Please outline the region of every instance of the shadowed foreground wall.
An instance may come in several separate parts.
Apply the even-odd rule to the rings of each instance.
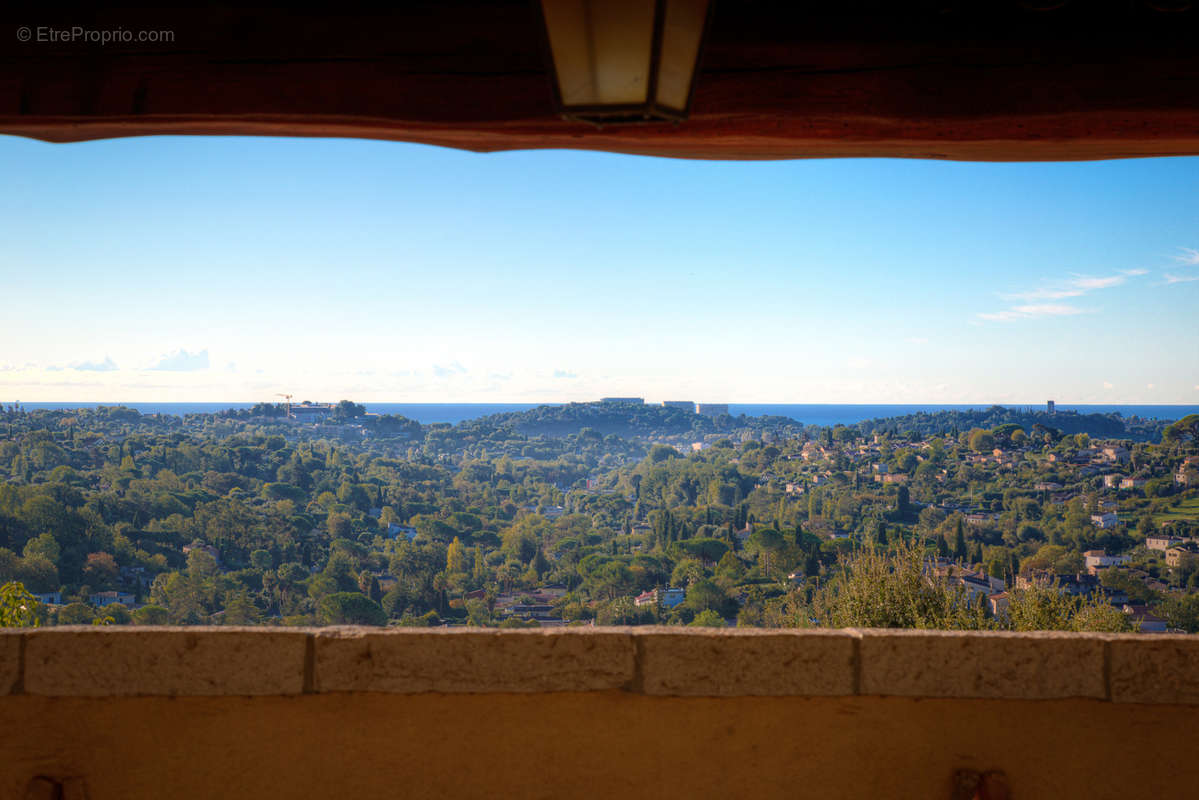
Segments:
[[[82,777],[90,799],[165,797],[642,797],[949,797],[956,769],[1005,770],[1015,798],[1189,796],[1199,781],[1192,733],[1199,693],[1199,641],[1186,637],[947,634],[881,631],[681,633],[662,629],[543,633],[188,630],[56,630],[0,636],[0,774],[0,797],[20,797],[32,776]]]

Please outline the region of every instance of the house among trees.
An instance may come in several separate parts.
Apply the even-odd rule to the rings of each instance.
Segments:
[[[686,590],[682,588],[672,588],[660,589],[656,588],[638,595],[634,600],[634,604],[638,607],[656,605],[660,602],[663,609],[671,609],[683,603],[686,598]]]
[[[1090,575],[1097,575],[1099,570],[1114,566],[1119,566],[1128,562],[1128,557],[1124,555],[1107,555],[1103,549],[1091,550],[1083,552],[1085,566]]]

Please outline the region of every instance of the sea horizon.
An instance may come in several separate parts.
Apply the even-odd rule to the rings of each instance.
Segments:
[[[786,416],[806,425],[828,426],[840,424],[849,425],[871,419],[901,416],[924,412],[984,410],[996,406],[1025,410],[1046,410],[1046,403],[728,403],[731,416]],[[362,404],[369,413],[398,414],[424,424],[450,423],[454,424],[495,414],[526,411],[544,406],[559,406],[578,401],[529,403],[435,403],[367,402]],[[49,410],[92,409],[102,406],[124,406],[146,414],[162,414],[178,416],[195,413],[217,413],[222,411],[250,409],[255,402],[138,402],[126,401],[96,402],[43,401],[19,403],[24,410]],[[1139,417],[1172,421],[1199,412],[1199,405],[1138,403],[1120,404],[1075,404],[1058,402],[1054,405],[1058,412],[1097,413],[1118,413],[1125,417]],[[0,402],[0,406],[9,407],[13,402]]]

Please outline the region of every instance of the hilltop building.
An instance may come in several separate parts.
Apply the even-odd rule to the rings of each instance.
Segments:
[[[323,421],[331,416],[333,411],[333,405],[326,403],[313,403],[305,401],[303,403],[291,405],[291,409],[290,418],[300,422],[309,422],[313,423]]]
[[[708,416],[719,416],[729,414],[729,409],[728,404],[702,403],[695,404],[695,413],[699,415]]]

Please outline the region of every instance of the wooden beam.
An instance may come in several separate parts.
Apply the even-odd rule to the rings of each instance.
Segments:
[[[0,52],[0,132],[58,142],[159,134],[343,136],[418,142],[479,151],[545,148],[571,148],[681,157],[733,159],[868,156],[1001,160],[1056,160],[1199,154],[1199,12],[1165,13],[1138,1],[1075,3],[1053,12],[1029,11],[1037,2],[827,3],[719,2],[690,120],[681,124],[596,128],[555,118],[533,15],[525,2],[411,3],[382,14],[338,6],[321,11],[257,8],[4,10],[0,20],[10,31],[29,26],[33,42],[5,41]],[[45,40],[45,31],[74,30],[171,31],[172,42],[95,44]]]

